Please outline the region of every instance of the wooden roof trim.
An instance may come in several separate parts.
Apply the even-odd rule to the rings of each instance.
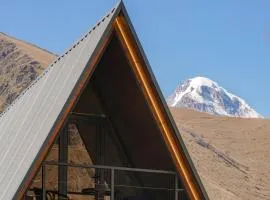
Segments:
[[[126,54],[129,59],[133,71],[140,85],[144,95],[151,109],[160,129],[162,133],[163,138],[173,159],[175,165],[178,172],[183,178],[183,182],[187,190],[189,197],[193,200],[208,199],[202,191],[197,179],[194,175],[187,158],[185,152],[182,148],[182,146],[179,142],[179,139],[175,136],[175,131],[169,122],[166,113],[163,108],[164,106],[162,102],[157,98],[159,95],[157,92],[150,75],[147,70],[144,60],[140,54],[140,51],[135,41],[132,33],[126,20],[125,21],[125,16],[120,14],[115,20],[114,26],[116,30],[118,36]]]

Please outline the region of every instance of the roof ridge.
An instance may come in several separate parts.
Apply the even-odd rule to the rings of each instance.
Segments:
[[[0,119],[4,116],[11,107],[23,97],[28,90],[32,87],[51,70],[54,66],[54,65],[60,61],[74,49],[90,35],[100,24],[104,22],[106,18],[110,17],[115,11],[122,3],[122,0],[119,1],[121,2],[119,2],[99,20],[98,21],[93,27],[92,25],[89,31],[88,31],[84,34],[78,39],[73,43],[73,45],[63,52],[65,53],[60,54],[51,64],[47,65],[47,68],[34,80],[25,88],[11,104],[8,104],[8,107],[1,112],[0,115]]]

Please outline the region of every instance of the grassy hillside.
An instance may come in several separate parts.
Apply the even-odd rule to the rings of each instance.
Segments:
[[[246,200],[261,199],[270,199],[270,120],[260,119],[246,119],[223,117],[215,116],[186,109],[179,109],[171,108],[171,111],[196,167],[209,195],[213,199],[229,199],[233,200],[242,199]]]

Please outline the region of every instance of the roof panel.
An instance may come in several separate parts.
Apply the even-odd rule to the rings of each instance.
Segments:
[[[121,6],[118,3],[117,6],[111,11],[84,36],[75,43],[72,48],[56,59],[54,63],[48,67],[44,73],[19,96],[17,100],[1,115],[0,122],[0,199],[4,200],[13,198],[20,185],[36,157],[52,128],[77,82],[80,78],[99,42],[106,32],[109,25],[117,14],[116,10]]]

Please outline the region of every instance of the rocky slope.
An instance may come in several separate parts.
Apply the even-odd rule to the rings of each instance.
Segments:
[[[29,85],[44,69],[56,56],[55,55],[37,47],[28,43],[18,40],[2,33],[0,33],[0,113],[17,97],[19,93]]]
[[[259,118],[263,117],[253,109],[241,98],[229,92],[215,82],[207,78],[203,77],[194,77],[196,78],[189,79],[185,81],[176,88],[172,95],[169,96],[167,100],[168,104],[172,107],[189,108],[202,112],[210,113],[216,115],[222,115],[235,117],[252,118]]]

